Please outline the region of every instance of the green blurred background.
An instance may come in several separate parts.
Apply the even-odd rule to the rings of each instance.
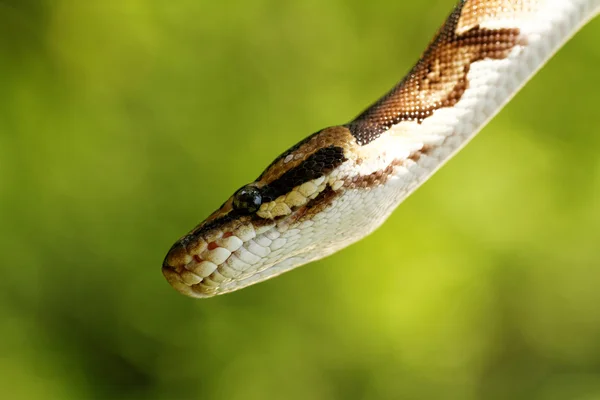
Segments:
[[[0,5],[0,353],[0,388],[8,399],[600,399],[600,142],[598,116],[600,22],[595,21],[578,34],[471,144],[398,209],[382,228],[361,242],[329,258],[236,293],[207,300],[193,300],[176,293],[161,276],[160,265],[171,244],[220,205],[235,189],[254,179],[275,156],[305,136],[323,127],[347,122],[404,75],[452,7],[453,0],[402,1],[334,1],[82,0],[1,0]]]

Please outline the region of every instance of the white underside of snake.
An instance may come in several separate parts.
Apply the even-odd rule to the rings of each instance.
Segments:
[[[505,105],[526,82],[569,38],[600,11],[600,0],[463,0],[456,6],[419,61],[404,79],[387,94],[350,123],[321,130],[290,149],[275,160],[256,181],[241,188],[215,212],[193,230],[174,244],[163,263],[163,273],[171,285],[181,293],[195,297],[208,297],[233,291],[273,277],[291,269],[331,254],[363,238],[383,223],[396,207],[461,148]]]

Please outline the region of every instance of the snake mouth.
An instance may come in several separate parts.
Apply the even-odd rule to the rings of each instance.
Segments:
[[[281,247],[288,241],[283,239],[276,240],[280,234],[273,228],[275,224],[270,222],[261,226],[250,224],[238,224],[219,227],[222,229],[195,230],[179,240],[172,246],[162,264],[162,272],[166,279],[176,290],[185,295],[200,298],[210,297],[235,290],[244,284],[246,279],[258,274],[262,275],[275,262],[269,256],[283,251],[275,252],[275,246]]]
[[[307,259],[298,250],[306,246],[296,246],[302,237],[301,230],[296,228],[284,230],[274,222],[262,225],[243,224],[225,229],[198,232],[194,231],[176,242],[167,253],[162,265],[162,273],[171,286],[179,292],[190,297],[201,298],[211,297],[240,289],[241,288],[273,277],[296,266],[306,263]],[[309,229],[313,222],[309,221],[304,227]],[[306,236],[304,240],[309,240],[311,236]]]
[[[312,258],[305,254],[299,254],[282,260],[272,265],[250,272],[238,275],[236,278],[225,278],[222,282],[216,283],[211,279],[215,279],[215,275],[223,277],[216,270],[208,277],[202,278],[192,271],[199,265],[193,258],[185,266],[182,262],[187,261],[189,256],[184,254],[185,248],[181,241],[174,245],[163,263],[162,270],[163,274],[170,285],[180,293],[190,297],[199,298],[205,298],[212,297],[234,291],[261,281],[267,280],[296,267],[312,261]],[[179,255],[179,263],[174,262]],[[224,266],[218,266],[221,271]]]
[[[212,297],[224,292],[222,286],[232,280],[234,276],[223,276],[221,272],[226,269],[226,261],[232,254],[221,242],[222,247],[214,244],[207,251],[197,252],[197,239],[189,235],[174,243],[163,262],[162,273],[170,285],[180,293],[191,297],[200,298]],[[222,257],[218,261],[215,256]]]

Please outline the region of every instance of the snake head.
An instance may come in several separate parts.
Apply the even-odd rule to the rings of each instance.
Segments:
[[[406,181],[403,177],[409,176],[409,167],[416,174],[420,167],[416,163],[427,161],[426,148],[410,143],[414,150],[397,144],[402,137],[389,135],[367,145],[360,145],[347,127],[337,126],[317,132],[279,156],[255,181],[239,189],[216,211],[189,233],[177,241],[169,251],[163,263],[163,273],[171,285],[181,293],[194,297],[208,297],[233,291],[276,276],[295,267],[324,257],[366,236],[382,223],[406,194]]]
[[[256,181],[239,189],[216,211],[189,233],[178,240],[170,249],[163,263],[163,274],[172,286],[181,293],[194,297],[207,297],[232,291],[275,276],[290,269],[330,253],[327,245],[332,235],[325,211],[343,192],[343,173],[353,162],[347,156],[352,137],[345,127],[334,127],[318,132],[278,157]]]

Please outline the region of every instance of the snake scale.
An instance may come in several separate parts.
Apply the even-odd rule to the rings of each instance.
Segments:
[[[600,0],[462,0],[454,8],[416,64],[396,86],[349,123],[323,129],[303,140],[275,159],[255,181],[240,188],[216,211],[171,247],[162,265],[163,275],[176,290],[186,295],[201,298],[230,292],[273,277],[299,266],[327,256],[361,239],[381,225],[397,206],[471,139],[515,94],[538,69],[576,32],[600,12]]]

